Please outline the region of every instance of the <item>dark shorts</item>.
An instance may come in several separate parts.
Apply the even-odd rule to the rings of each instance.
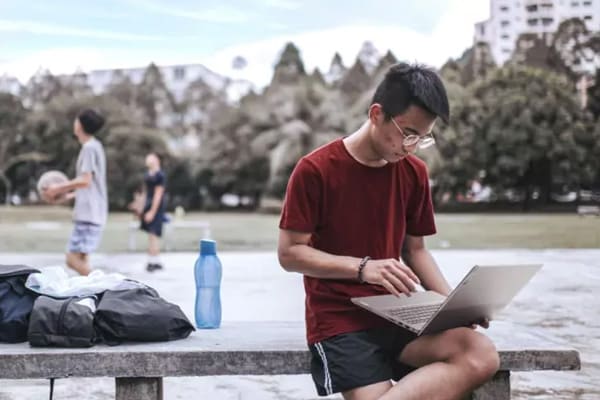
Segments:
[[[412,371],[412,367],[400,363],[396,360],[406,345],[416,338],[415,334],[399,327],[387,327],[342,334],[338,335],[309,346],[312,355],[311,366],[311,374],[319,395],[324,396],[339,392],[343,392],[383,381],[393,380],[397,381]]]
[[[141,218],[140,229],[145,231],[156,236],[161,237],[163,229],[163,223],[168,221],[163,211],[161,210],[157,212],[154,218],[150,223],[146,223],[143,216],[150,208],[148,207],[144,209]]]

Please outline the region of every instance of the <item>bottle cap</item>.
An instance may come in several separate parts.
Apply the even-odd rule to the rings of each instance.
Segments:
[[[203,239],[200,242],[200,253],[203,255],[215,255],[216,253],[216,241],[213,240]]]

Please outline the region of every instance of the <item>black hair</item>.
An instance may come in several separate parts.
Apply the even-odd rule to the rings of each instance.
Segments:
[[[105,122],[105,118],[100,114],[96,111],[92,109],[84,109],[76,116],[81,125],[84,131],[89,135],[93,135],[99,131],[103,127]]]
[[[449,104],[445,88],[438,74],[430,68],[419,64],[398,63],[390,67],[384,78],[375,91],[371,104],[377,103],[382,106],[385,121],[405,112],[412,104],[418,106],[437,116],[447,123],[450,117]]]

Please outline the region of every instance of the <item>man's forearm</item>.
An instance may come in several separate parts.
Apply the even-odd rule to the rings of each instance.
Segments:
[[[405,262],[418,276],[424,288],[434,291],[446,296],[451,292],[451,288],[436,263],[432,255],[426,248],[425,248],[408,251],[403,254],[403,258]]]
[[[65,183],[60,185],[59,188],[61,194],[73,191],[74,190],[88,187],[89,185],[88,181],[84,178],[80,177],[78,177]]]
[[[327,279],[357,279],[358,273],[358,269],[361,259],[354,257],[333,255],[313,248],[313,247],[303,244],[291,245],[284,251],[279,253],[279,259],[281,264],[287,271],[300,273],[311,277]]]

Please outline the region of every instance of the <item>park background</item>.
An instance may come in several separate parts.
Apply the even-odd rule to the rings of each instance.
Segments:
[[[252,8],[245,4],[139,1],[111,2],[114,12],[96,3],[83,10],[74,2],[63,0],[50,7],[43,3],[0,2],[0,168],[0,263],[18,262],[40,267],[63,265],[63,253],[71,228],[70,207],[41,205],[35,182],[44,171],[58,169],[72,176],[79,146],[72,133],[72,122],[81,107],[95,107],[107,116],[107,126],[97,135],[106,148],[111,213],[98,254],[92,258],[93,265],[109,272],[118,272],[147,283],[192,316],[194,288],[190,285],[201,229],[176,229],[169,233],[172,247],[164,250],[165,271],[151,275],[144,270],[145,235],[130,228],[134,219],[125,209],[142,181],[145,153],[155,150],[162,155],[168,179],[168,208],[173,221],[208,222],[224,263],[224,319],[303,320],[301,277],[281,271],[276,260],[278,214],[290,172],[300,156],[329,141],[353,132],[363,122],[373,90],[387,68],[398,61],[420,61],[436,67],[446,84],[453,114],[449,124],[435,127],[436,146],[418,153],[429,165],[438,232],[426,242],[453,284],[474,263],[543,262],[545,267],[501,318],[531,328],[582,352],[582,372],[517,375],[513,393],[517,399],[595,399],[600,397],[600,328],[599,277],[600,219],[593,214],[600,204],[600,123],[600,1],[579,1],[580,17],[564,16],[545,32],[523,32],[510,38],[510,52],[498,63],[494,45],[478,36],[483,18],[505,28],[504,7],[526,7],[529,13],[547,12],[547,4],[576,3],[560,1],[424,1],[411,5],[377,0],[367,7],[354,1],[331,3],[331,15],[317,1],[255,0]],[[316,399],[309,377],[167,379],[166,398],[188,398],[200,390],[217,399]],[[61,399],[106,399],[115,391],[110,380],[66,380],[57,383]],[[38,399],[47,395],[47,381],[10,381],[0,391],[0,399]],[[138,251],[129,250],[130,233],[137,237]],[[591,205],[591,216],[577,213]],[[244,306],[263,311],[241,312]]]

